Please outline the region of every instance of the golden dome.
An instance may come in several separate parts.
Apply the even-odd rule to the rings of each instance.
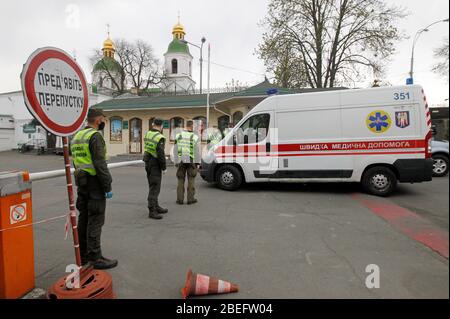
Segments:
[[[183,39],[185,34],[186,34],[185,31],[184,26],[178,22],[173,28],[172,34],[177,38],[179,39]]]
[[[104,41],[103,45],[103,49],[106,50],[114,50],[115,48],[114,43],[109,37]]]

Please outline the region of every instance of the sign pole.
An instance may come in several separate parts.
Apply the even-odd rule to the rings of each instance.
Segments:
[[[60,278],[47,292],[47,298],[52,299],[84,299],[115,298],[111,277],[107,272],[93,269],[92,264],[82,269],[74,194],[69,153],[69,136],[75,134],[83,125],[89,109],[89,93],[87,83],[82,70],[69,54],[60,49],[52,47],[45,47],[35,50],[24,65],[21,76],[21,81],[25,104],[30,112],[48,132],[62,137],[67,191],[69,203],[69,218],[72,229],[73,243],[75,254],[76,269],[68,266],[73,274]],[[97,280],[85,280],[89,277]],[[80,281],[84,282],[81,289]]]
[[[67,188],[69,204],[70,219],[70,223],[72,228],[73,240],[75,255],[76,265],[81,268],[81,257],[80,252],[78,232],[77,225],[77,219],[76,214],[74,197],[72,180],[71,171],[71,167],[69,154],[68,137],[62,137],[63,141],[63,149],[65,168]]]

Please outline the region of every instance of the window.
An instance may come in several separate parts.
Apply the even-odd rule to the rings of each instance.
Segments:
[[[110,141],[117,142],[121,142],[122,140],[122,118],[118,117],[114,117],[110,119]]]
[[[184,119],[180,117],[175,117],[170,120],[170,139],[173,140],[175,139],[176,134],[178,134],[184,127]]]
[[[172,74],[177,74],[178,72],[178,61],[176,59],[172,59],[171,63],[172,65]]]
[[[233,115],[233,126],[235,126],[243,117],[243,113],[240,111],[236,111]]]
[[[189,62],[189,76],[192,76],[192,62]]]
[[[224,136],[225,135],[224,132],[225,129],[228,128],[229,122],[230,124],[230,120],[229,116],[224,115],[218,118],[218,128],[221,132]]]
[[[202,116],[198,116],[193,118],[194,124],[194,132],[196,132],[201,136],[202,140],[206,140],[206,138],[207,137],[203,136],[203,133],[206,128],[206,117]]]
[[[266,137],[268,132],[270,121],[270,114],[257,114],[247,119],[239,128],[236,133],[236,138],[237,144],[248,144],[257,143],[263,141]]]
[[[138,154],[142,153],[142,120],[138,118],[132,118],[134,119],[130,119],[129,126],[129,142],[130,140],[129,148],[129,152],[133,154]]]

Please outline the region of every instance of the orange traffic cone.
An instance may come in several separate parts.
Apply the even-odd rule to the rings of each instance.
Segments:
[[[181,289],[181,293],[184,300],[189,296],[199,295],[220,294],[238,292],[239,288],[238,286],[229,282],[221,280],[217,278],[199,274],[194,273],[189,269],[186,280],[185,287]]]

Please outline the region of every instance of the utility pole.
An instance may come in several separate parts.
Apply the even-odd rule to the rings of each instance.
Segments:
[[[207,76],[207,114],[206,127],[208,130],[209,126],[209,119],[210,111],[209,113],[210,103],[210,50],[210,43],[208,43],[208,67],[207,71],[208,75]]]

